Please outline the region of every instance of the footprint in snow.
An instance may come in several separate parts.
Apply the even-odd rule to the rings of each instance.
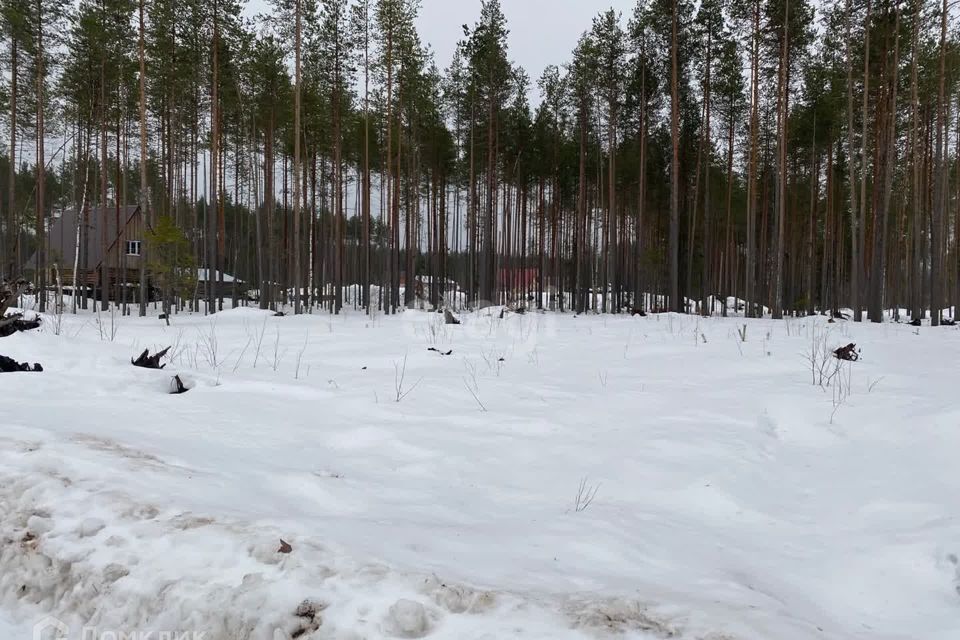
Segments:
[[[955,572],[955,589],[959,597],[960,595],[960,558],[955,554],[949,554],[946,559],[954,566]]]

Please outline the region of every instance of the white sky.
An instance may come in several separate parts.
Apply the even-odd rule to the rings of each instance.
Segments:
[[[612,7],[623,14],[624,24],[632,13],[637,0],[502,0],[502,6],[508,22],[510,59],[524,68],[531,79],[531,99],[534,104],[539,102],[539,92],[536,83],[544,69],[551,64],[560,65],[569,61],[573,49],[581,34],[591,27],[593,16]],[[474,25],[480,14],[480,0],[422,0],[422,7],[417,23],[418,30],[423,41],[430,44],[435,53],[438,66],[444,70],[449,64],[457,42],[463,37],[462,24]]]

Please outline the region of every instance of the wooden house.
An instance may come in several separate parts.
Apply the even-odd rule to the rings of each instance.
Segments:
[[[139,286],[143,243],[146,230],[139,206],[90,207],[79,217],[76,209],[65,209],[54,217],[48,227],[47,236],[46,281],[52,285],[56,283],[55,267],[59,273],[60,281],[66,289],[72,284],[74,269],[76,265],[78,286],[97,290],[102,284],[102,274],[106,274],[110,297],[123,297],[131,300],[123,292]],[[35,272],[37,268],[37,256],[33,255],[27,262],[27,270]]]

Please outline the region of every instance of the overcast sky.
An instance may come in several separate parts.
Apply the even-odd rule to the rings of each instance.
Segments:
[[[600,12],[612,8],[623,13],[625,20],[631,15],[637,0],[502,0],[502,6],[508,22],[510,59],[524,68],[530,76],[532,88],[531,100],[539,103],[539,92],[536,88],[536,83],[545,67],[551,64],[559,65],[569,61],[570,55],[580,35],[591,26],[592,18]],[[435,53],[438,66],[444,70],[450,63],[457,41],[463,37],[462,25],[467,24],[473,27],[479,16],[481,0],[423,0],[417,24],[422,41],[430,44]]]
[[[580,35],[591,27],[593,17],[611,7],[622,13],[625,26],[638,0],[501,0],[510,33],[508,45],[510,60],[525,68],[531,80],[530,100],[534,105],[539,103],[539,90],[536,84],[544,69],[550,64],[561,65],[568,62]],[[432,47],[438,67],[443,70],[449,66],[457,42],[463,38],[462,25],[474,26],[479,17],[482,0],[421,0],[421,10],[417,20],[417,28],[423,42]],[[247,0],[246,14],[252,16],[268,10],[269,2],[265,0]]]

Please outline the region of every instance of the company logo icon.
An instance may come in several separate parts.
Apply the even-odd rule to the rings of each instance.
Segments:
[[[33,640],[62,640],[68,637],[69,627],[64,622],[52,616],[48,616],[36,623],[33,627]]]

